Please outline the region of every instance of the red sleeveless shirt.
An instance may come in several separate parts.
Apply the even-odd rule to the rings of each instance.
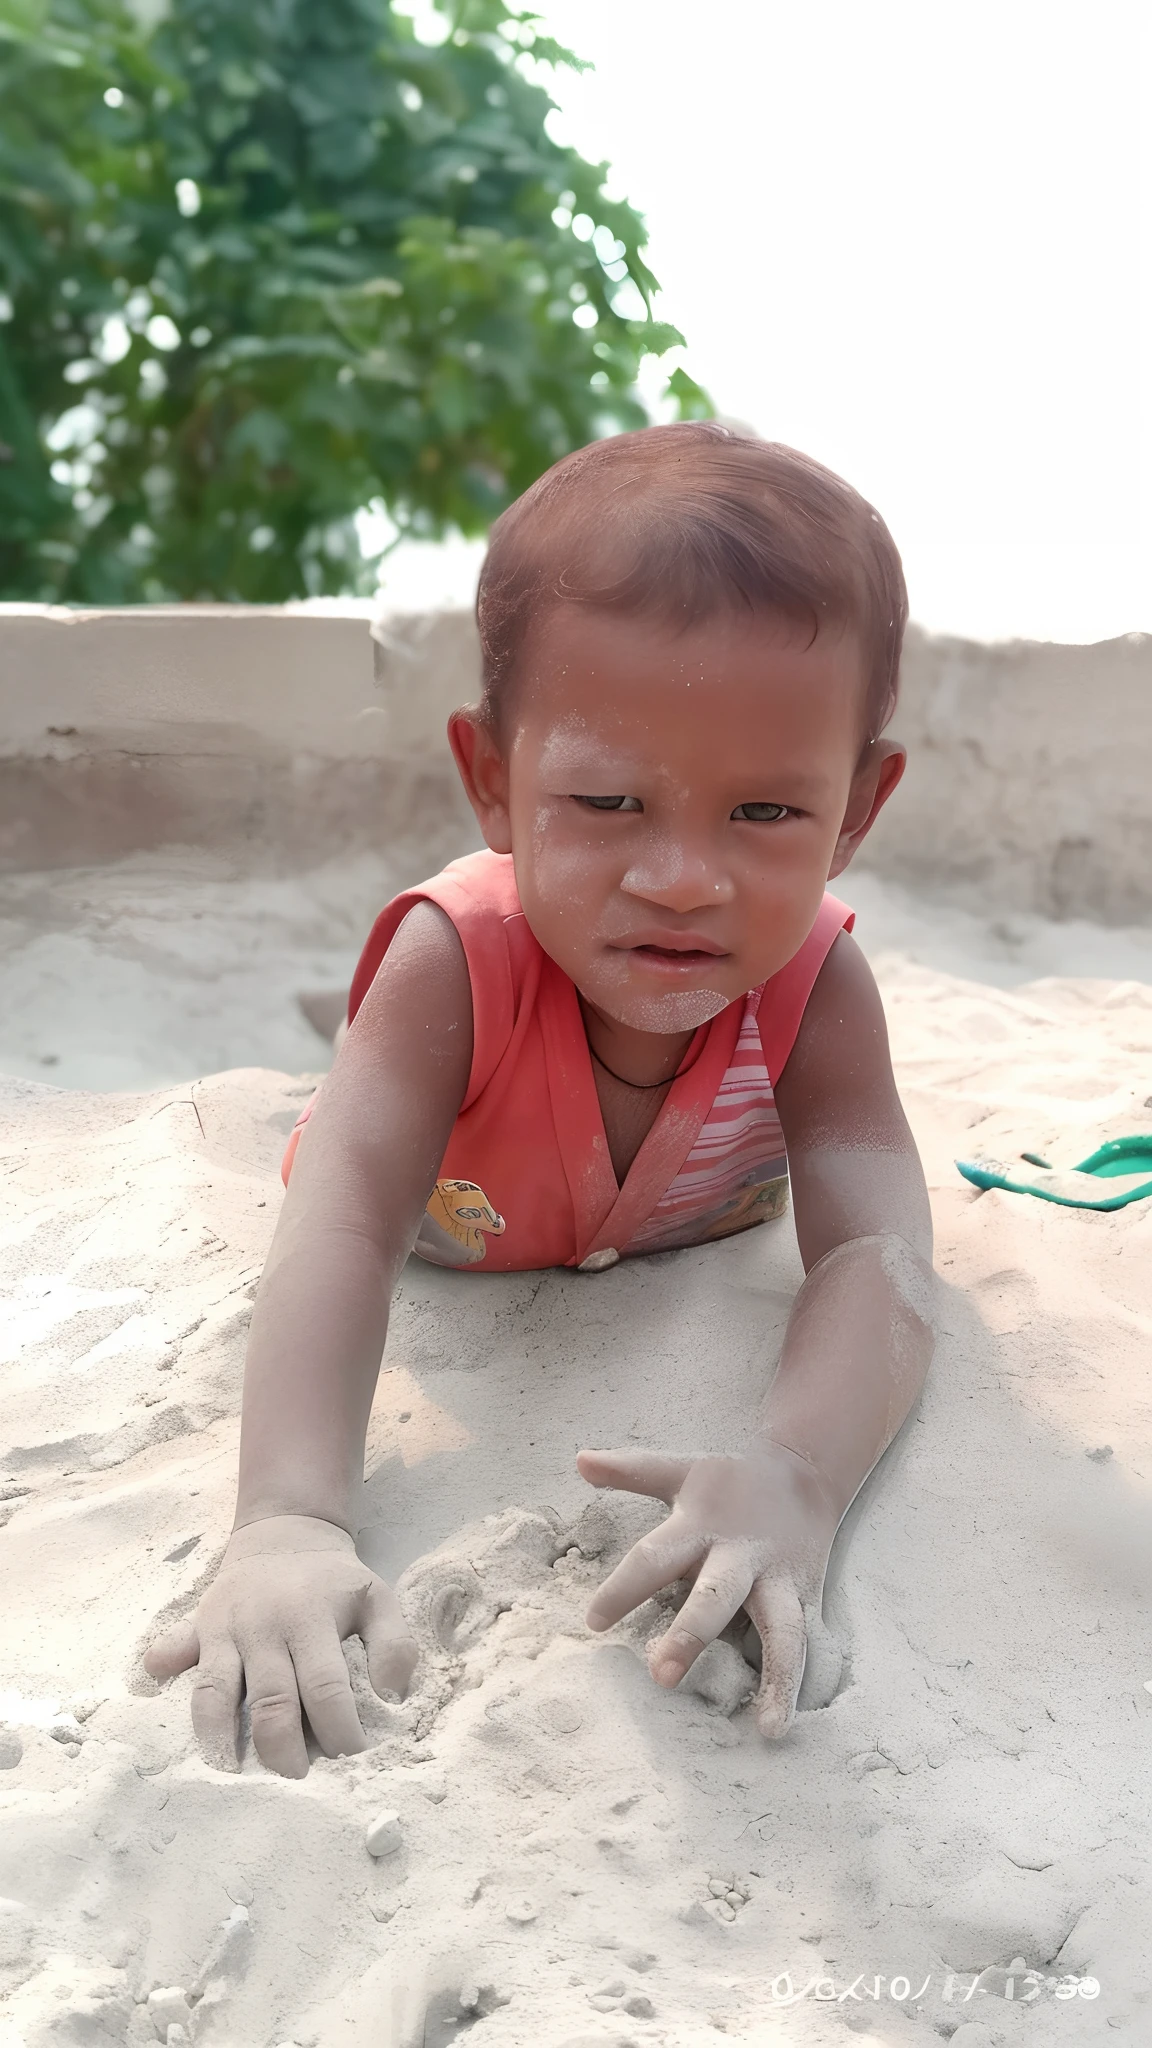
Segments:
[[[561,1265],[597,1271],[623,1257],[705,1242],[768,1220],[786,1207],[788,1162],[772,1091],[793,1046],[808,997],[835,937],[855,921],[848,907],[827,894],[807,940],[788,964],[700,1029],[621,1187],[612,1166],[575,986],[540,948],[520,907],[511,857],[483,851],[452,862],[439,875],[394,899],[378,917],[358,964],[348,1006],[353,1019],[405,915],[418,901],[433,901],[452,919],[465,952],[472,988],[474,1049],[468,1086],[414,1250],[436,1264],[513,1272]],[[297,1128],[284,1161],[285,1181],[299,1135]]]

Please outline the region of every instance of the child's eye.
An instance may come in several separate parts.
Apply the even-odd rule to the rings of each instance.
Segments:
[[[639,799],[629,796],[598,796],[576,795],[574,800],[595,810],[605,812],[641,812],[643,807]]]
[[[777,804],[761,802],[751,802],[738,805],[731,815],[735,820],[758,822],[774,822],[788,814],[788,807]]]

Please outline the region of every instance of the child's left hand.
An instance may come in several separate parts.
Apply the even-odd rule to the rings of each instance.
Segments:
[[[744,1607],[762,1636],[763,1675],[755,1709],[763,1735],[781,1737],[792,1721],[806,1657],[806,1610],[818,1613],[827,1563],[839,1518],[829,1489],[813,1466],[784,1446],[762,1438],[747,1455],[672,1458],[641,1451],[580,1452],[577,1462],[582,1476],[595,1486],[615,1488],[664,1500],[672,1510],[665,1523],[636,1543],[598,1591],[586,1617],[590,1628],[603,1631],[662,1589],[683,1578],[695,1578],[692,1590],[667,1632],[648,1645],[649,1667],[659,1685],[674,1688],[700,1653]]]

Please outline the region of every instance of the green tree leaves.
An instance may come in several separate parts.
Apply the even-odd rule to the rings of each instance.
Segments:
[[[357,508],[381,499],[404,532],[478,531],[554,459],[600,433],[644,422],[634,383],[641,358],[681,341],[675,329],[653,321],[641,217],[604,194],[606,171],[549,139],[541,65],[573,61],[504,0],[455,0],[440,44],[421,43],[385,0],[174,0],[150,32],[121,0],[0,0],[0,290],[0,595],[91,604],[190,597],[261,601],[372,585],[351,524]],[[684,415],[708,412],[706,395],[679,369],[668,386]]]

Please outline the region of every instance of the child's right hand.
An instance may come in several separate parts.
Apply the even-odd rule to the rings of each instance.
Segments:
[[[237,1770],[239,1710],[246,1693],[254,1746],[264,1765],[283,1776],[302,1778],[309,1771],[300,1708],[325,1755],[355,1754],[366,1747],[341,1643],[354,1633],[363,1638],[370,1680],[376,1693],[404,1695],[419,1654],[392,1590],[358,1559],[351,1535],[334,1524],[304,1516],[284,1515],[251,1523],[233,1533],[218,1574],[190,1620],[168,1631],[145,1654],[144,1665],[152,1677],[162,1681],[197,1666],[191,1706],[194,1729],[207,1760],[218,1768]]]

